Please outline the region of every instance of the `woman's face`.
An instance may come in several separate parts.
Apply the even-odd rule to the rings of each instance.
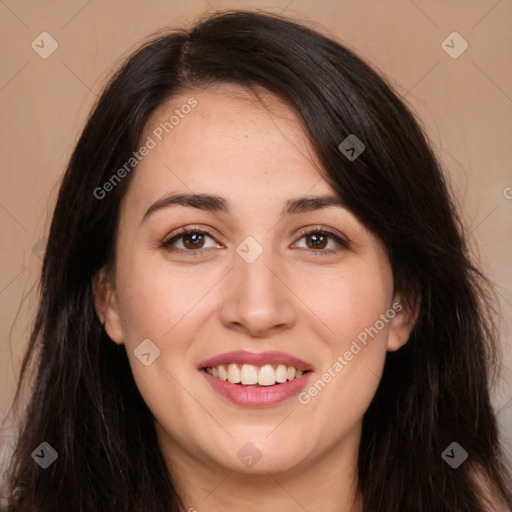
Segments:
[[[113,342],[125,344],[136,384],[154,416],[159,440],[163,450],[179,459],[238,472],[299,471],[323,457],[338,461],[342,454],[356,454],[362,418],[378,386],[387,350],[395,350],[406,342],[411,326],[398,297],[392,297],[393,283],[389,260],[373,235],[348,210],[332,201],[310,199],[337,197],[315,168],[319,165],[295,114],[275,96],[264,97],[268,110],[240,88],[224,84],[205,90],[181,94],[159,108],[149,121],[141,143],[149,148],[137,167],[121,209],[114,276],[98,294],[97,309]],[[179,202],[168,199],[177,195],[186,195]],[[190,233],[179,235],[185,226]]]

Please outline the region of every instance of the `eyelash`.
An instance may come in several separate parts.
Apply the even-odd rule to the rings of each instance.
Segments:
[[[173,243],[188,234],[197,234],[206,235],[213,239],[215,239],[209,231],[192,227],[185,227],[169,239],[165,241],[161,244],[161,248],[168,250],[170,252],[184,252],[191,256],[200,256],[206,249],[195,249],[191,250],[185,249],[177,249],[170,247]],[[319,227],[314,228],[308,228],[301,231],[299,240],[305,236],[310,235],[321,234],[326,235],[330,238],[334,239],[342,248],[325,250],[303,249],[311,252],[318,253],[325,256],[334,254],[339,252],[343,249],[349,249],[349,243],[341,237],[330,231]]]

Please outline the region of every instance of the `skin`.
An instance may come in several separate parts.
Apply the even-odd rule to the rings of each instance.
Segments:
[[[253,409],[233,404],[213,390],[198,369],[199,362],[231,350],[282,351],[307,361],[315,368],[309,382],[314,383],[351,345],[352,341],[402,297],[392,295],[393,279],[388,257],[375,238],[350,211],[337,206],[281,217],[279,213],[287,200],[303,196],[335,194],[318,171],[319,165],[294,111],[274,96],[264,95],[263,104],[238,86],[223,84],[203,90],[188,91],[163,104],[149,120],[143,140],[192,96],[199,103],[143,160],[137,168],[121,208],[115,267],[111,272],[101,271],[96,280],[96,304],[98,315],[112,341],[126,346],[135,381],[154,417],[159,443],[186,507],[204,512],[233,509],[291,511],[302,507],[307,510],[361,510],[357,489],[357,459],[363,415],[377,390],[387,351],[394,351],[406,343],[415,320],[404,308],[314,397],[305,406],[294,397],[272,407]],[[151,204],[174,192],[218,194],[228,200],[232,213],[210,212],[178,205],[160,209],[141,221]],[[209,230],[213,238],[204,237],[204,252],[196,257],[186,253],[190,237],[176,240],[174,253],[160,246],[183,226]],[[348,239],[348,249],[331,239],[319,249],[300,230],[319,226]],[[146,367],[134,356],[134,349],[147,337],[162,351],[154,363]],[[263,254],[249,264],[236,253],[236,247],[249,235],[263,247]],[[252,468],[245,467],[236,453],[250,441],[263,455]],[[321,255],[331,248],[338,252]]]

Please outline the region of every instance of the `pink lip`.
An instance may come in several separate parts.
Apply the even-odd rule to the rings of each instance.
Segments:
[[[305,386],[310,376],[314,372],[308,372],[301,377],[293,380],[271,386],[264,386],[233,384],[228,381],[224,381],[216,377],[211,376],[205,371],[200,371],[212,388],[216,391],[236,404],[248,407],[260,408],[267,407],[277,404],[299,393]]]
[[[279,364],[284,364],[288,366],[293,366],[298,370],[306,371],[307,370],[312,370],[312,366],[308,363],[296,357],[280,352],[275,352],[253,353],[246,351],[232,351],[234,352],[225,353],[202,362],[199,364],[199,368],[215,367],[224,364],[234,363],[239,364],[250,364],[256,366],[262,366],[266,364],[278,365]]]
[[[248,407],[268,407],[279,403],[297,394],[304,388],[312,372],[312,365],[296,357],[280,352],[275,352],[254,353],[246,351],[235,351],[225,353],[202,362],[198,365],[201,373],[214,390],[236,404]],[[283,364],[289,366],[294,366],[297,370],[308,371],[301,377],[282,383],[277,383],[271,386],[244,385],[231,383],[210,375],[203,369],[231,363],[242,365],[249,364],[256,366],[262,366],[266,364],[276,365]]]

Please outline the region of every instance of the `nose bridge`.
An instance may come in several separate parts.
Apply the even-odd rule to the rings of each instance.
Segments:
[[[281,263],[271,247],[267,237],[265,246],[252,237],[247,237],[236,249],[236,255],[225,302],[222,309],[222,321],[227,324],[241,326],[254,335],[263,336],[268,330],[291,325],[295,316],[291,293],[277,276],[281,267]]]
[[[244,297],[250,300],[255,300],[277,302],[278,295],[282,295],[279,289],[282,285],[277,279],[274,273],[276,270],[271,271],[271,269],[278,268],[280,264],[271,246],[270,236],[259,242],[250,235],[236,248],[237,256],[234,270],[236,274],[238,285]]]

